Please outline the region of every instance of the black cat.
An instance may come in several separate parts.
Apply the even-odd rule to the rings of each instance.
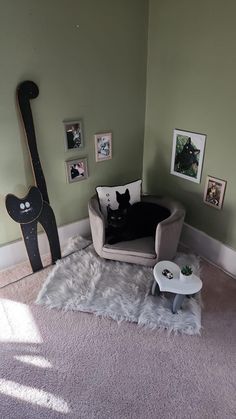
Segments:
[[[198,166],[198,161],[197,156],[200,152],[200,150],[195,148],[191,143],[191,139],[190,136],[184,145],[182,151],[176,155],[175,162],[176,167],[177,171],[181,171],[180,172],[188,170],[192,168],[194,169],[194,165]]]
[[[131,205],[129,201],[130,201],[130,194],[128,189],[127,188],[124,194],[122,194],[117,191],[116,192],[116,198],[119,205],[119,207],[118,207],[120,210],[128,208]]]
[[[108,244],[114,244],[123,241],[135,240],[142,237],[151,236],[155,236],[156,227],[158,223],[162,221],[170,215],[170,211],[156,204],[147,202],[138,202],[126,208],[113,210],[109,207],[107,209],[107,221],[108,225],[107,232],[107,240]]]

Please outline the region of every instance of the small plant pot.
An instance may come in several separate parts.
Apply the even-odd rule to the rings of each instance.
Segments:
[[[190,279],[191,279],[192,275],[193,274],[187,275],[186,275],[181,272],[180,273],[179,279],[182,281],[186,281]]]

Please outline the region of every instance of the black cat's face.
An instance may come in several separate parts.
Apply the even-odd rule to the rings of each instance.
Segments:
[[[122,194],[117,191],[116,192],[116,198],[119,205],[119,209],[124,209],[129,207],[130,205],[130,194],[128,189],[127,188],[124,194]]]
[[[119,210],[121,209],[112,210],[109,206],[107,209],[107,218],[108,226],[112,228],[113,229],[119,230],[124,228],[126,224],[127,220],[127,210]]]
[[[21,199],[9,193],[6,198],[6,208],[11,218],[15,221],[21,224],[26,224],[31,222],[38,218],[42,210],[43,206],[43,201],[42,196],[40,192],[37,187],[32,187],[24,198]]]
[[[191,144],[191,140],[190,137],[184,146],[183,149],[183,155],[188,156],[190,160],[196,158],[194,157],[200,153],[200,151],[199,149],[195,149],[193,145]]]

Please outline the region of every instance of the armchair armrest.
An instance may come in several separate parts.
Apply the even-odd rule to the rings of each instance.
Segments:
[[[143,196],[143,200],[156,203],[170,210],[170,216],[161,222],[157,226],[155,240],[155,251],[157,255],[157,260],[169,259],[169,260],[173,259],[176,253],[177,248],[185,216],[185,210],[183,206],[178,202],[170,198],[160,198],[153,196]]]
[[[100,210],[96,194],[89,201],[88,205],[88,209],[90,221],[91,231],[93,243],[95,249],[98,254],[101,255],[103,246],[104,246],[105,242],[105,221],[103,216]]]

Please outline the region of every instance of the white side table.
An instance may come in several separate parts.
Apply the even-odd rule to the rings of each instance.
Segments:
[[[194,294],[200,291],[202,287],[202,281],[196,275],[192,274],[191,278],[189,278],[183,281],[179,279],[180,269],[178,265],[172,262],[168,261],[162,261],[157,263],[154,267],[153,271],[154,275],[154,280],[152,288],[152,295],[155,295],[156,287],[158,287],[158,293],[163,292],[170,292],[176,294],[174,299],[172,308],[172,312],[175,313],[179,310],[182,304],[185,297],[186,296]],[[161,273],[164,269],[168,269],[173,275],[173,279],[169,279]]]

